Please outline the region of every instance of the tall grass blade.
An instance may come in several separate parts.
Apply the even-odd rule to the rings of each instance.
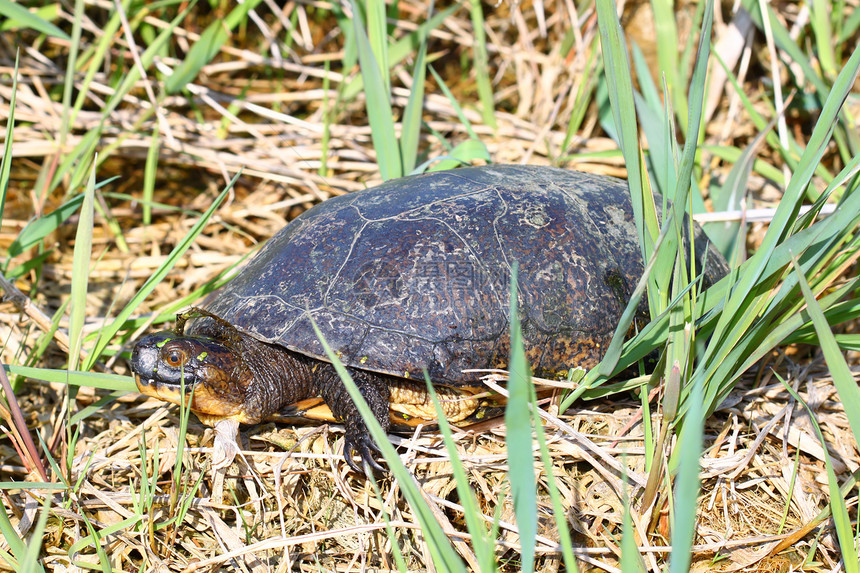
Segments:
[[[14,136],[14,122],[17,91],[18,69],[20,52],[16,50],[16,56],[12,79],[11,97],[10,98],[2,158],[0,158],[0,221],[2,221],[4,212],[10,177],[12,157],[12,151]]]
[[[663,76],[671,98],[672,107],[678,112],[678,117],[683,118],[687,111],[687,104],[686,83],[683,77],[683,70],[684,62],[679,61],[681,53],[676,22],[676,11],[674,3],[670,0],[652,0],[651,4],[653,11],[657,52],[658,76]],[[668,118],[670,122],[674,118]]]
[[[384,0],[365,0],[364,5],[366,10],[365,16],[367,21],[367,34],[374,57],[382,76],[383,88],[386,93],[391,93],[391,86],[389,73],[390,67],[389,58],[388,37],[386,21],[386,6]]]
[[[59,150],[64,149],[70,129],[71,119],[73,112],[71,104],[76,75],[78,50],[79,50],[81,37],[81,25],[83,20],[84,10],[84,4],[83,0],[75,0],[74,6],[72,36],[70,40],[70,46],[67,60],[65,68],[66,72],[64,80],[62,106],[63,111],[59,137]]]
[[[671,221],[666,221],[655,243],[651,257],[646,263],[641,276],[624,310],[605,354],[594,374],[588,373],[584,386],[590,386],[590,382],[594,380],[595,375],[607,378],[616,373],[618,365],[621,359],[625,338],[636,316],[641,298],[644,294],[658,257],[662,251],[662,246],[670,228]],[[672,309],[674,305],[674,300],[667,308],[662,316],[666,316],[666,312]]]
[[[89,369],[94,363],[137,307],[155,288],[164,278],[192,244],[194,240],[203,230],[211,217],[220,205],[243,172],[239,171],[187,234],[174,248],[160,267],[150,277],[120,312],[113,321],[100,331],[99,336],[85,369]]]
[[[839,548],[842,554],[842,565],[846,573],[856,573],[860,568],[854,536],[854,531],[851,525],[851,518],[848,514],[848,508],[845,502],[845,495],[839,485],[839,481],[833,468],[833,464],[830,460],[830,454],[827,449],[827,442],[824,438],[814,412],[795,390],[780,377],[780,381],[785,388],[797,402],[803,405],[809,415],[809,419],[822,446],[821,450],[824,455],[824,466],[827,472],[827,486],[830,496],[829,511],[833,518],[833,523],[836,529],[836,538],[839,542]],[[803,296],[809,295],[809,299],[814,304],[815,299],[807,288]],[[822,512],[821,517],[826,517],[826,513]],[[854,482],[856,478],[852,478],[849,483]]]
[[[660,232],[641,151],[639,145],[637,122],[630,67],[621,26],[617,16],[615,3],[608,0],[598,0],[596,4],[608,97],[618,144],[622,152],[627,170],[633,210],[643,261],[648,261],[653,251],[653,246]],[[656,278],[650,279],[653,287],[646,290],[652,313],[658,308]],[[658,268],[658,275],[667,276]]]
[[[71,342],[68,365],[70,371],[78,368],[83,339],[82,333],[86,315],[89,269],[92,257],[95,180],[95,163],[92,167],[92,172],[83,196],[83,201],[79,214],[79,220],[76,232],[73,260],[69,314],[69,338]],[[70,397],[75,394],[70,391]]]
[[[497,123],[495,119],[495,100],[489,70],[489,58],[486,46],[486,34],[484,28],[483,8],[480,0],[469,0],[470,12],[474,37],[473,42],[473,53],[478,93],[481,104],[481,112],[484,124],[496,131]]]
[[[5,505],[0,503],[0,534],[2,534],[4,541],[8,544],[11,555],[5,553],[0,555],[9,565],[17,570],[18,563],[18,559],[23,559],[26,554],[26,545],[18,535],[7,514]]]
[[[462,463],[457,453],[456,445],[452,431],[431,380],[425,370],[425,382],[435,408],[438,422],[438,429],[441,434],[451,461],[452,472],[455,480],[460,503],[462,507],[467,529],[471,537],[471,544],[480,567],[480,571],[488,572],[495,571],[494,543],[480,516],[481,510],[477,503]]]
[[[681,159],[677,185],[673,198],[673,207],[675,214],[675,224],[680,237],[683,220],[683,215],[691,185],[693,169],[701,124],[705,85],[710,51],[711,31],[713,19],[713,0],[708,0],[705,9],[705,16],[700,36],[697,56],[689,89],[689,112],[684,150]],[[691,257],[691,261],[696,259]]]
[[[422,121],[425,88],[426,70],[426,33],[423,28],[418,31],[419,46],[414,66],[412,78],[412,85],[406,107],[401,121],[402,125],[401,130],[400,147],[404,174],[412,174],[416,166]],[[433,5],[431,1],[429,10],[432,14]]]
[[[860,442],[860,391],[852,373],[843,356],[829,324],[796,259],[791,262],[807,305],[807,311],[812,320],[825,359],[841,402],[845,407],[845,414],[848,420],[855,442]]]
[[[377,155],[377,162],[382,178],[386,180],[403,177],[403,164],[395,131],[389,92],[367,35],[355,0],[351,0],[353,15],[353,25],[361,68],[365,83],[366,104],[369,122],[371,127],[373,144]]]
[[[506,446],[513,501],[521,543],[521,567],[523,571],[530,572],[534,570],[534,540],[537,533],[537,493],[536,489],[531,416],[529,409],[529,400],[532,388],[531,374],[524,350],[518,310],[517,264],[512,267],[510,294],[510,320],[511,354],[509,363],[508,400],[505,410]]]
[[[92,568],[91,564],[76,560],[77,554],[86,547],[91,546],[95,548],[100,547],[100,541],[106,537],[115,533],[131,529],[140,521],[145,517],[143,516],[133,516],[107,526],[100,530],[91,529],[90,534],[80,539],[71,545],[68,550],[68,554],[74,564],[81,566],[83,568]]]
[[[44,34],[62,39],[68,41],[72,40],[64,31],[52,23],[47,21],[32,13],[21,4],[13,2],[10,0],[0,0],[0,15],[7,17],[7,22],[17,24],[22,27],[30,28]]]
[[[449,16],[460,8],[460,4],[453,4],[431,17],[425,22],[419,25],[416,30],[406,35],[390,45],[388,49],[389,65],[394,66],[402,62],[414,52],[415,48],[423,44],[419,39],[421,35],[425,37]],[[352,40],[354,33],[353,22],[340,12],[334,9],[344,35],[344,50],[343,68],[350,69],[357,57],[356,42]],[[363,75],[357,75],[347,83],[342,92],[342,98],[349,101],[364,90],[365,82]],[[391,70],[384,70],[387,74]]]
[[[77,87],[78,93],[72,111],[68,115],[68,125],[73,125],[78,114],[89,99],[91,85],[97,73],[104,69],[103,65],[108,50],[115,47],[115,36],[121,25],[121,18],[118,10],[113,10],[107,23],[103,25],[95,51],[91,56],[88,63],[86,74]],[[127,13],[132,0],[125,0],[122,7]]]
[[[815,169],[824,154],[843,104],[855,81],[860,67],[860,48],[857,48],[835,81],[812,133],[809,143],[802,156],[759,248],[741,268],[738,278],[720,316],[702,362],[694,375],[694,381],[703,376],[709,378],[722,366],[729,367],[725,360],[727,355],[737,348],[738,342],[753,322],[763,304],[761,295],[754,297],[749,293],[756,293],[760,278],[767,277],[766,269],[774,267],[777,259],[787,266],[791,254],[785,249],[777,256],[777,247],[784,247],[793,239],[806,235],[802,232],[787,238]],[[846,227],[834,223],[844,208],[837,211],[827,222],[828,230],[824,229],[820,223],[812,227],[817,233],[838,232]],[[706,408],[711,411],[715,408],[719,396],[709,384]],[[805,248],[791,249],[795,252],[803,252]],[[858,213],[849,209],[847,216]],[[845,201],[855,200],[854,194]],[[740,374],[736,372],[730,378]]]
[[[684,428],[679,440],[680,461],[674,489],[675,495],[673,504],[675,512],[672,524],[671,541],[672,551],[669,572],[674,573],[686,573],[690,570],[691,556],[691,549],[695,537],[697,502],[700,485],[699,472],[703,441],[704,413],[702,406],[703,389],[701,383],[697,383],[692,390],[689,410],[686,414]]]
[[[404,465],[379,423],[375,418],[366,401],[346,368],[328,344],[315,322],[313,326],[316,334],[322,345],[329,360],[336,370],[362,417],[372,438],[379,448],[388,464],[390,470],[403,492],[419,523],[434,565],[439,571],[466,572],[464,565],[454,549],[445,533],[422,497],[414,477]]]
[[[767,129],[758,133],[750,144],[746,146],[726,177],[725,183],[711,193],[715,211],[740,210],[744,208],[747,185],[753,166],[756,154],[768,133],[770,133],[776,121],[772,121]],[[731,268],[741,263],[745,256],[745,249],[746,225],[739,221],[728,221],[720,223],[705,223],[703,227],[714,244],[729,262]]]
[[[223,46],[229,39],[230,32],[247,19],[248,12],[257,6],[262,0],[246,0],[237,6],[223,19],[218,19],[208,26],[186,55],[181,64],[175,68],[173,74],[165,81],[165,89],[168,94],[174,94],[180,91],[195,78],[202,68],[210,63],[218,54]]]
[[[535,432],[547,482],[547,488],[549,492],[553,510],[553,516],[558,532],[564,566],[566,570],[572,573],[578,573],[578,566],[573,551],[573,543],[570,532],[570,524],[568,518],[568,510],[565,508],[553,470],[553,465],[547,443],[541,417],[537,414],[534,418],[535,424]],[[537,412],[538,407],[536,393],[532,385],[530,391],[530,404],[533,412]],[[496,511],[501,510],[501,503]]]
[[[137,388],[132,377],[106,373],[60,370],[25,366],[11,364],[3,366],[4,370],[14,374],[35,380],[39,380],[49,383],[67,384],[116,391],[136,392]]]
[[[409,569],[400,546],[397,540],[397,536],[394,528],[392,524],[389,511],[386,507],[382,492],[376,480],[370,479],[370,483],[373,489],[375,495],[380,505],[380,513],[384,521],[386,532],[391,544],[391,549],[394,554],[394,558],[398,572],[403,573],[407,573]]]
[[[161,143],[158,129],[153,129],[144,169],[144,177],[141,202],[143,210],[142,217],[143,224],[147,226],[151,224],[152,214],[152,204],[154,197],[155,186],[158,169],[158,160],[161,147]]]
[[[627,481],[625,477],[624,483],[625,487],[623,502],[624,506],[622,528],[621,555],[621,570],[625,573],[646,573],[647,569],[640,554],[637,546],[634,526],[631,513],[630,500],[627,493]]]
[[[670,104],[664,101],[652,80],[648,62],[638,45],[634,41],[631,45],[631,52],[641,94],[634,91],[634,99],[639,123],[648,145],[646,159],[654,188],[665,197],[670,197],[674,188],[674,182],[677,178],[673,147],[668,140],[671,129],[671,116],[663,110]]]
[[[815,52],[825,76],[831,77],[837,72],[836,58],[834,52],[833,43],[834,35],[830,19],[833,14],[834,7],[833,3],[825,0],[812,0],[812,17],[811,22],[814,35],[816,48]]]

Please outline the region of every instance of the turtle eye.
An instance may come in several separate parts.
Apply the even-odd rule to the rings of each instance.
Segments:
[[[185,360],[185,353],[178,349],[175,348],[167,350],[164,356],[164,359],[167,364],[172,367],[181,367]]]

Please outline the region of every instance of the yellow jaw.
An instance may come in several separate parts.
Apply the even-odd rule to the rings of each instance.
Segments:
[[[205,425],[213,426],[219,421],[225,419],[232,419],[245,424],[253,424],[261,422],[259,417],[250,416],[245,412],[242,404],[233,404],[225,402],[222,398],[210,390],[204,385],[197,385],[190,389],[186,389],[185,396],[186,403],[191,399],[190,408]],[[135,381],[141,394],[159,399],[173,404],[182,405],[182,394],[178,388],[171,385],[158,384],[151,381],[144,381],[139,375],[135,373]]]

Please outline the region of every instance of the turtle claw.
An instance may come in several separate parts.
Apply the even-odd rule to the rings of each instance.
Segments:
[[[344,447],[344,457],[346,462],[355,472],[369,475],[373,472],[381,474],[387,473],[387,470],[374,459],[374,454],[382,453],[371,437],[365,434],[357,436],[348,432],[345,438]],[[354,454],[358,454],[361,459],[363,467],[359,466],[354,459]]]

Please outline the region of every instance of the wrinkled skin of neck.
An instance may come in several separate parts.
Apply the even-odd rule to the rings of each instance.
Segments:
[[[242,422],[250,424],[261,422],[277,413],[286,406],[308,398],[321,396],[337,419],[344,423],[346,433],[345,456],[350,466],[359,471],[351,456],[353,452],[357,453],[375,469],[382,469],[372,458],[375,446],[359,413],[344,384],[331,364],[296,353],[280,346],[261,342],[230,327],[211,322],[204,328],[198,329],[193,334],[214,338],[232,350],[236,358],[230,376],[232,384],[244,391],[244,414]],[[353,369],[348,370],[381,427],[387,432],[390,426],[389,407],[391,376]]]

